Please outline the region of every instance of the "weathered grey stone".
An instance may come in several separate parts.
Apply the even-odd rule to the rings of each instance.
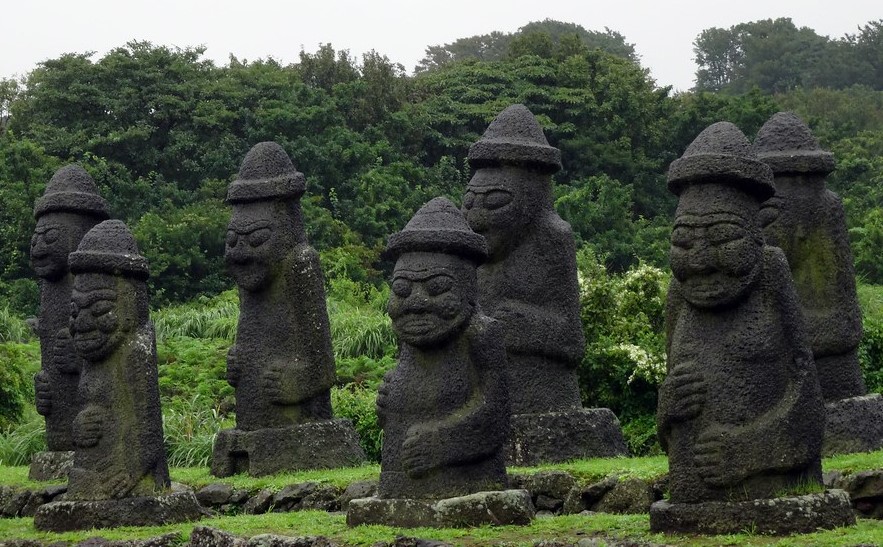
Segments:
[[[505,487],[506,478],[502,447],[508,433],[509,417],[505,370],[505,352],[497,322],[482,314],[478,306],[476,266],[486,255],[485,240],[470,230],[459,210],[447,199],[435,198],[422,207],[402,231],[390,237],[386,255],[396,260],[388,309],[399,343],[398,365],[386,375],[377,395],[378,415],[384,434],[379,493],[381,498],[445,498]]]
[[[37,455],[33,461],[30,473],[31,480],[47,480],[66,478],[66,472],[70,465],[69,455],[75,448],[71,427],[83,404],[78,391],[78,385],[82,359],[74,350],[69,328],[71,291],[73,279],[68,262],[68,255],[76,249],[84,235],[97,224],[108,217],[106,202],[99,196],[96,184],[84,169],[77,165],[67,165],[56,172],[47,185],[44,195],[37,201],[34,212],[37,222],[30,249],[30,260],[40,284],[40,316],[37,326],[41,349],[41,369],[35,378],[37,411],[45,417],[47,451]]]
[[[190,547],[247,547],[247,540],[236,536],[228,532],[218,529],[210,527],[196,525],[192,531],[189,540]]]
[[[261,489],[247,500],[243,506],[243,512],[250,514],[260,514],[268,512],[271,509],[275,495],[273,491],[269,489]]]
[[[835,167],[831,152],[823,151],[805,123],[793,112],[779,112],[771,117],[759,131],[753,146],[761,160],[771,167],[775,177],[776,195],[764,203],[760,216],[768,244],[781,248],[786,255],[806,322],[809,339],[824,400],[827,404],[864,395],[866,390],[859,365],[857,352],[862,333],[861,313],[858,302],[853,259],[843,206],[839,197],[825,187],[825,178]],[[866,451],[883,447],[883,427],[878,420],[883,410],[878,408],[874,416],[865,416],[858,407],[854,416],[846,414],[853,405],[841,405],[828,424],[835,428],[829,435],[836,436],[826,448],[826,454],[837,445],[837,450]],[[872,436],[862,431],[863,422],[873,429]],[[850,442],[849,433],[855,433],[854,442]]]
[[[246,470],[254,477],[301,469],[334,468],[358,465],[364,461],[364,453],[350,419],[327,419],[287,427],[258,429],[251,431],[232,429],[219,431],[216,437],[213,453],[212,473],[217,476],[226,476]]]
[[[254,146],[245,157],[236,180],[229,185],[227,199],[234,207],[228,228],[225,256],[229,271],[240,291],[240,314],[235,345],[229,350],[227,365],[228,379],[236,392],[236,428],[219,433],[213,452],[212,474],[226,476],[241,472],[260,475],[287,470],[336,467],[364,462],[364,454],[358,444],[351,443],[356,433],[339,435],[341,428],[353,428],[348,422],[338,422],[328,428],[303,427],[307,424],[329,423],[331,419],[330,388],[336,379],[322,274],[318,254],[307,242],[299,200],[305,189],[305,176],[297,171],[285,151],[275,142],[263,142]]]
[[[341,510],[346,511],[349,503],[352,499],[365,498],[374,496],[377,494],[378,486],[378,481],[372,480],[365,480],[363,481],[357,481],[349,484],[341,495],[340,500]]]
[[[576,479],[569,473],[565,471],[551,471],[543,471],[535,473],[522,475],[514,474],[509,476],[510,488],[523,489],[528,490],[534,498],[540,495],[544,495],[551,498],[562,500],[567,496],[569,492],[576,484]]]
[[[562,510],[563,514],[577,514],[590,509],[599,503],[605,494],[617,485],[619,477],[615,475],[610,475],[602,480],[584,487],[574,487],[569,491]]]
[[[673,503],[668,501],[658,501],[651,506],[650,521],[651,530],[657,532],[680,533],[696,533],[712,535],[750,532],[759,534],[782,535],[813,532],[819,529],[831,529],[855,524],[855,517],[850,506],[848,495],[841,490],[830,490],[824,493],[799,496],[734,502]]]
[[[560,218],[553,207],[551,175],[561,168],[560,151],[550,146],[534,116],[524,105],[514,105],[507,108],[490,124],[482,138],[470,147],[469,160],[475,171],[464,196],[463,210],[470,227],[487,239],[489,258],[478,270],[479,298],[483,311],[503,324],[503,340],[508,354],[508,371],[512,415],[576,412],[582,409],[575,368],[583,356],[585,339],[580,320],[574,239],[570,226]],[[610,453],[608,447],[591,445],[590,441],[606,441],[583,428],[581,420],[513,421],[513,431],[520,445],[509,449],[509,463],[533,464],[539,461],[561,461]],[[519,423],[555,427],[534,432],[521,428]],[[615,445],[621,455],[626,453],[620,433]],[[537,459],[511,460],[521,454],[537,454]]]
[[[403,536],[397,536],[393,541],[386,543],[382,542],[378,545],[376,543],[374,547],[453,547],[453,544],[431,539],[426,539]]]
[[[620,423],[613,412],[604,408],[597,408],[555,412],[519,414],[512,416],[510,439],[507,448],[507,462],[511,465],[525,466],[536,465],[543,462],[558,461],[595,457],[613,457],[628,454],[628,449],[621,431]]]
[[[633,477],[619,479],[614,486],[606,492],[600,500],[588,508],[597,512],[621,514],[639,514],[648,512],[652,503],[656,501],[652,487],[646,481]]]
[[[10,486],[0,486],[0,515],[7,517],[19,517],[23,508],[27,505],[32,495],[32,491],[25,490]]]
[[[660,442],[669,455],[671,504],[680,506],[702,502],[765,498],[801,485],[821,482],[820,454],[824,421],[824,409],[801,312],[783,252],[765,244],[757,218],[759,203],[773,195],[772,172],[755,156],[747,139],[733,124],[720,121],[703,131],[669,170],[669,186],[679,197],[671,242],[671,265],[674,276],[669,289],[666,316],[668,376],[660,388],[657,419]],[[709,514],[698,509],[696,515]]]
[[[47,481],[61,479],[67,479],[67,473],[73,464],[74,451],[42,451],[32,455],[28,478],[35,481]]]
[[[204,506],[217,506],[229,503],[233,493],[233,488],[230,484],[214,483],[205,486],[196,492],[196,497],[200,504]]]
[[[347,514],[347,524],[353,526],[364,524],[382,524],[392,526],[409,528],[418,527],[465,527],[487,525],[528,524],[534,516],[534,509],[530,499],[530,494],[525,490],[503,490],[505,491],[480,492],[458,497],[436,500],[366,498],[351,500]]]
[[[248,547],[330,547],[340,545],[322,536],[312,536],[292,537],[269,534],[261,534],[248,539],[247,544]]]
[[[883,396],[877,393],[847,398],[832,402],[826,403],[826,425],[822,451],[824,457],[840,454],[874,451],[883,446]]]
[[[109,528],[125,526],[150,526],[174,523],[199,519],[202,515],[199,505],[192,491],[184,491],[160,495],[101,500],[81,501],[56,501],[40,506],[34,517],[34,525],[38,530],[59,532],[95,528]]]
[[[830,488],[842,489],[849,495],[853,506],[860,516],[868,518],[883,519],[883,470],[870,470],[830,478]]]
[[[313,482],[307,482],[287,486],[275,494],[273,500],[273,511],[278,512],[283,512],[314,509],[312,510],[335,511],[340,509],[340,490],[330,485]]]

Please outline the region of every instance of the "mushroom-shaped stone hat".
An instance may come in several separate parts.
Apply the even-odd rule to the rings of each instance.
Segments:
[[[694,184],[721,182],[733,185],[763,201],[774,195],[773,177],[771,169],[758,159],[745,135],[731,122],[717,122],[704,129],[688,147],[682,157],[671,163],[668,173],[668,189],[678,196],[687,187]]]
[[[481,138],[470,147],[468,157],[471,166],[475,168],[504,164],[525,165],[549,173],[554,173],[561,169],[561,155],[560,150],[549,145],[541,127],[528,108],[519,103],[505,108],[490,124]]]
[[[450,200],[442,197],[435,197],[418,210],[402,231],[390,236],[384,255],[391,259],[395,259],[403,253],[412,252],[435,252],[461,256],[479,264],[487,258],[488,252],[485,238],[471,230],[461,212]]]
[[[793,112],[777,112],[761,128],[754,142],[754,149],[760,160],[767,164],[775,174],[799,173],[826,175],[834,170],[835,163],[833,154],[821,149],[818,142],[802,119]]]
[[[43,196],[37,200],[34,210],[34,217],[38,218],[49,212],[70,212],[88,215],[101,219],[109,218],[107,202],[99,195],[97,185],[89,174],[80,166],[76,164],[69,164],[57,170],[52,177],[47,185]]]
[[[102,273],[133,278],[139,280],[146,280],[149,275],[148,260],[140,254],[135,239],[125,223],[119,220],[105,220],[94,227],[84,236],[79,245],[77,250],[69,255],[70,271],[75,274],[86,273]]]
[[[236,203],[277,199],[298,199],[304,194],[306,186],[304,174],[296,170],[289,156],[279,144],[266,140],[253,146],[243,160],[236,180],[229,185],[227,195],[227,202]]]

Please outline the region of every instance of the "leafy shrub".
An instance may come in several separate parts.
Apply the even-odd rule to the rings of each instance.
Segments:
[[[334,416],[351,419],[359,436],[362,447],[369,459],[376,462],[380,461],[382,440],[382,432],[378,422],[376,407],[376,390],[370,389],[353,384],[349,384],[342,387],[334,387],[331,391],[331,397]]]
[[[657,450],[654,438],[657,387],[665,377],[664,309],[669,276],[660,269],[644,264],[637,265],[622,274],[610,274],[589,249],[582,249],[578,254],[581,314],[586,340],[586,351],[578,370],[582,398],[585,406],[611,408],[621,420],[627,440],[635,453],[643,455]]]
[[[883,393],[883,286],[866,285],[860,284],[858,290],[863,313],[863,336],[858,350],[860,363],[868,391],[873,392]]]
[[[39,371],[40,363],[39,345],[35,342],[25,344],[10,342],[0,343],[0,432],[18,423],[22,418],[27,407],[31,405],[35,397],[33,377]]]
[[[346,357],[337,359],[337,382],[339,385],[354,384],[371,389],[377,389],[382,379],[384,374],[395,366],[396,362],[395,358],[389,355],[385,355],[379,359],[374,359],[365,356],[351,357]]]
[[[340,359],[364,356],[373,359],[378,359],[395,354],[397,344],[389,316],[384,311],[368,306],[355,306],[349,303],[329,299],[329,310],[332,344],[336,358]]]
[[[221,339],[199,339],[182,337],[167,339],[158,345],[159,384],[161,396],[169,402],[203,400],[208,408],[225,406],[232,406],[233,389],[226,380],[226,353],[230,346],[228,341]]]

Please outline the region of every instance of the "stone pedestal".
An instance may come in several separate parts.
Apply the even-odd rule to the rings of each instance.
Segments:
[[[255,477],[282,472],[311,469],[348,467],[364,463],[366,459],[351,421],[347,419],[335,419],[324,421],[312,422],[290,427],[244,431],[235,429],[221,430],[215,440],[211,470],[213,475],[223,477],[245,472]]]
[[[848,494],[841,490],[828,490],[827,492],[800,496],[753,500],[737,502],[673,503],[666,501],[655,502],[650,509],[650,526],[652,532],[679,533],[695,533],[711,535],[741,533],[750,533],[774,535],[784,535],[796,533],[810,533],[820,529],[829,529],[856,524]]]
[[[507,448],[506,460],[508,465],[524,466],[586,458],[628,456],[628,449],[623,437],[619,421],[610,409],[598,409],[580,409],[571,411],[513,415],[511,421],[511,430]]]
[[[90,501],[56,501],[40,506],[34,516],[34,524],[37,529],[43,531],[61,532],[97,528],[112,528],[126,526],[155,526],[197,520],[204,515],[194,494],[190,489],[174,488],[170,493],[161,495]]]
[[[874,451],[883,447],[883,396],[877,393],[849,398],[826,404],[826,424],[822,452],[823,456],[827,457],[837,454]]]
[[[44,451],[32,455],[28,478],[35,481],[67,480],[68,471],[73,465],[74,451]]]
[[[530,523],[535,513],[530,494],[525,490],[505,490],[473,493],[469,495],[438,500],[424,500],[396,498],[384,499],[376,497],[356,499],[350,501],[347,512],[347,525],[354,526],[365,524],[378,524],[405,528],[428,527],[470,527],[486,525],[526,525]]]

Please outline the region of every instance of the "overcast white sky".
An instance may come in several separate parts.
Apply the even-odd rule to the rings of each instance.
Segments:
[[[799,26],[808,26],[820,34],[836,37],[855,32],[858,26],[883,17],[883,3],[879,0],[731,0],[725,2],[710,0],[438,0],[431,2],[420,0],[303,0],[6,0],[0,12],[0,78],[21,75],[34,68],[40,61],[57,57],[62,53],[96,51],[96,61],[102,54],[133,39],[180,47],[206,45],[206,56],[223,66],[231,53],[241,59],[274,58],[284,63],[296,61],[299,50],[315,51],[320,43],[330,43],[337,49],[348,49],[356,56],[373,48],[412,71],[427,47],[497,30],[511,33],[528,22],[549,18],[579,24],[587,29],[601,31],[606,27],[619,32],[635,45],[643,66],[650,68],[658,84],[685,90],[692,87],[695,68],[691,43],[703,29],[769,18],[789,17]]]

